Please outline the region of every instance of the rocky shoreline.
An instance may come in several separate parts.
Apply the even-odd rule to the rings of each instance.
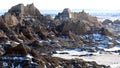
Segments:
[[[82,50],[99,51],[97,50],[105,51],[96,46],[104,43],[103,40],[106,40],[105,44],[106,48],[110,48],[116,46],[114,45],[118,43],[109,39],[114,37],[114,34],[110,32],[106,29],[103,27],[102,23],[98,21],[96,17],[94,17],[83,11],[78,13],[70,11],[71,10],[67,8],[62,11],[64,12],[58,13],[54,19],[49,15],[43,16],[39,11],[34,5],[35,4],[29,4],[26,6],[24,6],[23,4],[19,4],[12,7],[4,15],[0,16],[0,65],[1,67],[0,68],[109,68],[109,66],[101,65],[99,65],[95,62],[85,61],[81,59],[76,59],[68,60],[60,58],[54,57],[51,56],[56,53],[57,50],[63,50],[67,48],[71,49],[75,48],[79,48],[79,46]],[[113,43],[114,44],[109,44],[109,42]],[[95,48],[95,49],[93,48],[94,46]]]

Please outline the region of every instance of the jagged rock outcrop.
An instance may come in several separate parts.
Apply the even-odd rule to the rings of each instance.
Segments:
[[[105,67],[107,66],[98,65],[97,63],[93,62],[87,62],[83,60],[76,59],[72,60],[67,60],[59,58],[54,57],[50,56],[54,53],[56,53],[56,50],[59,50],[65,48],[73,48],[78,47],[84,44],[84,37],[81,37],[81,35],[83,36],[84,35],[89,31],[94,32],[97,28],[100,29],[101,27],[101,23],[98,22],[96,17],[93,17],[89,15],[83,11],[78,13],[76,12],[70,12],[72,11],[68,9],[64,9],[63,12],[58,14],[55,18],[55,20],[52,19],[51,16],[47,15],[48,16],[43,16],[35,6],[34,8],[34,4],[30,4],[26,6],[23,5],[23,4],[20,4],[13,6],[8,12],[1,16],[0,17],[0,61],[0,66],[2,66],[8,68],[9,68],[14,65],[17,67],[17,66],[21,66],[23,68],[67,68],[100,68]],[[105,29],[101,29],[101,34],[106,35],[112,35]],[[3,65],[6,64],[5,66]],[[36,67],[31,67],[34,66]]]
[[[29,4],[26,6],[23,5],[23,4],[19,4],[14,6],[10,9],[9,10],[8,12],[12,15],[16,16],[20,24],[21,23],[23,25],[25,25],[24,21],[26,21],[29,22],[27,21],[31,22],[29,21],[36,22],[40,22],[44,23],[48,21],[39,11],[34,5],[35,4]],[[47,16],[46,16],[46,17],[50,18]]]
[[[83,11],[78,13],[76,12],[71,12],[70,9],[66,8],[68,9],[64,9],[63,12],[58,14],[55,18],[56,19],[60,19],[58,20],[65,21],[63,19],[67,20],[71,18],[73,21],[82,21],[82,20],[90,22],[88,23],[90,24],[94,24],[90,26],[102,27],[101,26],[100,22],[98,22],[97,18],[92,16],[87,13],[86,13]],[[64,17],[65,17],[65,18],[64,19]]]
[[[70,12],[72,11],[68,8],[65,8],[62,13],[58,13],[58,15],[54,18],[56,19],[60,19],[58,20],[64,21],[70,18],[74,18],[73,12]]]
[[[8,12],[12,14],[13,15],[18,16],[16,17],[20,18],[24,17],[29,16],[27,17],[32,16],[41,16],[40,12],[39,11],[35,6],[34,8],[34,4],[30,4],[26,6],[22,5],[24,4],[19,4],[14,6],[8,11]]]
[[[96,17],[93,17],[83,11],[84,12],[78,12],[80,13],[75,12],[71,12],[70,9],[64,9],[63,12],[58,14],[55,18],[55,20],[58,20],[62,23],[57,27],[62,29],[59,31],[66,32],[64,31],[69,31],[69,30],[75,33],[77,32],[77,34],[79,34],[83,33],[83,34],[90,30],[93,30],[94,27],[94,29],[97,28],[101,28],[102,26],[103,25],[99,22],[98,22]],[[63,27],[58,27],[61,26]]]

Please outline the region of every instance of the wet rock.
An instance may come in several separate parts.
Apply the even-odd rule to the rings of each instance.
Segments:
[[[90,15],[89,14],[84,12],[84,10],[81,12],[78,13],[77,12],[71,12],[71,10],[67,8],[63,10],[63,12],[62,13],[60,13],[55,17],[55,19],[59,19],[59,20],[65,19],[68,20],[68,19],[72,19],[73,21],[82,21],[83,19],[84,21],[88,21],[90,25],[91,24],[93,26],[93,25],[97,27],[101,27],[101,25],[100,22],[97,21],[97,18]],[[63,17],[66,17],[66,18]],[[67,18],[67,19],[66,18]]]

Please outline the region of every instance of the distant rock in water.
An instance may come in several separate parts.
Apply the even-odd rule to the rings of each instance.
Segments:
[[[108,19],[107,19],[103,21],[102,24],[105,25],[110,25],[114,23],[110,20]]]

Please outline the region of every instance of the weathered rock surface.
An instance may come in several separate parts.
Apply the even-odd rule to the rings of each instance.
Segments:
[[[64,9],[63,12],[58,14],[55,18],[55,20],[52,19],[51,16],[47,15],[47,16],[42,15],[36,7],[34,7],[34,4],[30,4],[26,6],[23,5],[23,4],[20,4],[13,6],[10,10],[0,17],[0,62],[0,66],[2,66],[6,68],[9,68],[13,66],[25,68],[70,68],[103,68],[101,67],[107,68],[106,66],[98,65],[97,63],[93,62],[87,62],[83,60],[73,59],[75,60],[66,60],[59,58],[52,57],[51,55],[57,51],[55,50],[59,50],[65,48],[75,48],[80,46],[84,44],[86,44],[84,37],[81,37],[89,32],[93,33],[94,32],[98,32],[95,30],[101,31],[101,34],[111,36],[112,34],[108,31],[105,29],[101,29],[101,25],[102,26],[100,22],[98,22],[96,17],[93,17],[83,11],[78,13],[74,12],[72,12],[68,9]]]
[[[14,15],[12,15],[9,13],[5,13],[5,16],[4,14],[3,18],[6,24],[10,26],[14,26],[18,24],[19,23],[17,19]]]
[[[62,29],[59,29],[60,31],[65,32],[70,30],[71,31],[78,34],[83,34],[87,32],[88,31],[93,30],[93,28],[97,28],[95,29],[100,28],[101,28],[102,24],[99,22],[98,22],[96,17],[93,17],[89,15],[89,14],[84,12],[84,11],[78,13],[76,12],[71,12],[70,9],[64,9],[63,12],[58,14],[55,18],[55,20],[58,20],[62,23],[57,27]],[[60,27],[61,26],[63,27]]]
[[[26,6],[23,5],[23,4],[20,4],[13,6],[8,12],[12,14],[13,15],[17,16],[19,18],[20,17],[21,18],[27,16],[40,16],[41,15],[39,11],[35,6],[34,8],[34,4],[30,4]]]

